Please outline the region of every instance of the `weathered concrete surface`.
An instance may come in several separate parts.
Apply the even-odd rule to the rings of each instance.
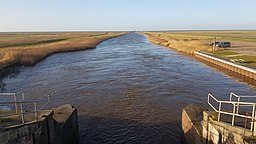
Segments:
[[[54,130],[55,136],[54,134],[55,140],[55,144],[75,144],[79,142],[79,131],[78,124],[77,109],[76,109],[70,105],[64,105],[57,108],[54,108]]]
[[[8,127],[7,127],[0,129],[0,143],[3,144],[33,144],[37,142],[39,144],[46,144],[51,142],[50,137],[48,133],[48,124],[52,118],[53,116],[53,112],[48,110],[49,111],[45,111],[42,113],[48,116],[46,117],[43,116],[45,115],[41,115],[41,116],[37,122],[33,121],[24,125],[20,124],[21,125],[15,125]]]
[[[217,117],[217,113],[212,111],[207,111],[204,109],[198,106],[193,105],[189,105],[183,109],[182,116],[182,128],[184,132],[184,135],[186,139],[188,144],[201,144],[205,143],[218,144],[244,144],[244,143],[248,144],[255,143],[255,138],[251,138],[252,132],[243,128],[235,126],[233,126],[230,124],[216,121]]]
[[[32,121],[23,125],[24,124],[10,126],[8,127],[4,127],[0,129],[0,144],[75,144],[79,142],[79,134],[77,114],[77,110],[70,105],[64,105],[52,110],[48,110],[41,112],[40,116],[38,121]]]
[[[187,143],[192,144],[202,144],[204,143],[204,139],[202,137],[202,127],[201,122],[203,118],[202,115],[203,109],[197,106],[193,105],[189,105],[183,109],[182,114],[182,128],[184,133],[184,137],[185,137]]]

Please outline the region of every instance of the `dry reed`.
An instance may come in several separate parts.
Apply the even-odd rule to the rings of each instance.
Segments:
[[[117,33],[111,32],[107,33],[105,33],[95,34],[94,33],[84,34],[84,33],[80,35],[74,34],[72,37],[72,33],[68,33],[66,37],[65,36],[61,36],[61,38],[66,38],[60,41],[53,41],[48,42],[53,37],[51,37],[40,39],[42,41],[49,40],[46,42],[41,42],[36,39],[32,39],[27,45],[27,42],[30,40],[25,40],[25,43],[21,40],[17,40],[12,43],[9,42],[11,41],[6,40],[8,44],[9,44],[7,48],[0,48],[0,69],[17,64],[28,65],[34,65],[34,64],[50,55],[55,54],[53,53],[65,52],[83,50],[91,48],[95,48],[98,44],[105,40],[125,34],[125,33],[115,32]],[[52,39],[58,39],[58,36],[56,36]],[[11,45],[16,45],[18,46],[8,47]],[[28,36],[28,39],[31,37],[32,36]],[[26,37],[26,35],[23,36]],[[23,39],[25,38],[20,38]],[[19,45],[22,44],[21,46]]]

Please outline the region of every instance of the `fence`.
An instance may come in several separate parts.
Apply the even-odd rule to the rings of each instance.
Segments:
[[[221,114],[229,115],[232,116],[231,125],[234,126],[235,122],[235,117],[239,117],[244,118],[246,119],[245,124],[246,127],[247,123],[247,119],[249,119],[251,120],[250,131],[253,131],[253,135],[256,136],[256,130],[255,119],[256,121],[255,112],[255,107],[256,103],[250,102],[240,102],[241,98],[256,98],[256,96],[239,96],[233,93],[230,93],[230,100],[228,101],[221,101],[216,99],[212,94],[208,94],[208,98],[207,101],[210,106],[214,109],[214,111],[218,113],[218,117],[217,120],[220,121]],[[251,107],[251,114],[247,113],[245,114],[239,113],[239,108],[242,107]],[[224,104],[229,104],[233,107],[230,113],[227,109],[225,112],[222,108],[223,103]],[[215,108],[212,103],[211,100],[214,100],[214,102],[218,103],[218,108]],[[237,101],[233,101],[234,96],[236,99],[237,97]]]
[[[25,119],[25,115],[30,114],[34,114],[34,119],[32,120],[38,121],[38,114],[50,101],[50,94],[46,94],[40,98],[36,100],[29,101],[25,101],[25,97],[23,92],[18,92],[20,93],[0,93],[0,100],[2,96],[3,97],[13,97],[13,99],[12,101],[4,102],[0,102],[0,105],[4,105],[6,106],[13,105],[15,108],[15,113],[12,112],[12,110],[5,110],[5,113],[0,114],[0,126],[2,125],[1,120],[2,119],[6,119],[14,117],[12,116],[16,116],[20,117],[22,125],[26,123]],[[33,106],[32,110],[30,111],[25,111],[24,108],[25,105],[29,105],[27,104],[32,104]],[[46,100],[44,104],[39,108],[38,105],[38,103],[44,101],[42,100]],[[19,94],[21,95],[21,99],[19,100],[17,99],[17,95]]]

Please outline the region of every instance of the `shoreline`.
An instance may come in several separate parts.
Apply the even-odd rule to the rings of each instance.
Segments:
[[[83,50],[92,49],[96,48],[99,44],[107,40],[127,34],[128,33],[116,32],[114,33],[107,33],[102,35],[90,36],[91,35],[87,36],[80,37],[70,38],[61,42],[55,42],[47,44],[43,44],[37,45],[39,47],[35,47],[34,48],[33,43],[28,45],[27,47],[19,46],[11,48],[0,48],[0,56],[2,56],[2,59],[0,59],[0,71],[4,71],[4,69],[8,69],[9,68],[23,65],[28,66],[32,66],[43,60],[48,57],[55,54],[60,53],[79,51]]]
[[[148,41],[154,44],[166,47],[174,50],[181,53],[191,56],[194,58],[198,59],[194,53],[198,51],[191,50],[193,51],[185,51],[175,48],[171,47],[171,46],[168,41],[167,41],[164,39],[159,38],[159,36],[152,36],[152,34],[145,33],[143,32],[144,33],[140,33],[144,35],[148,38]],[[246,78],[248,78],[254,81],[255,81],[255,78],[250,76],[248,77]],[[209,61],[201,60],[200,61],[200,62],[205,63],[206,63]],[[250,67],[239,65],[239,66],[248,68],[249,70],[250,68]],[[223,67],[223,69],[230,70],[229,68],[225,67]],[[240,73],[237,73],[236,71],[234,72],[238,74],[242,76],[245,76]],[[217,59],[219,58],[213,55],[211,56],[214,57]],[[223,70],[219,70],[223,73],[225,72]],[[212,67],[214,68],[214,66],[209,66]],[[206,52],[208,52],[207,50]],[[236,78],[235,76],[234,78]]]

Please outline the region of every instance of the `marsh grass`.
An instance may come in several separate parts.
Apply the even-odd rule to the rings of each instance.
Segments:
[[[146,32],[142,33],[148,36],[150,41],[154,43],[166,46],[172,48],[176,49],[176,50],[192,54],[193,52],[198,51],[212,51],[212,46],[208,45],[210,44],[208,43],[213,41],[214,37],[216,37],[216,39],[221,41],[226,40],[239,41],[252,42],[256,42],[256,32],[255,30],[253,31],[190,31],[170,32]]]
[[[192,54],[196,51],[211,51],[212,49],[212,45],[211,47],[208,43],[207,45],[204,40],[208,40],[212,37],[204,36],[196,36],[180,34],[176,34],[164,32],[144,32],[143,34],[147,35],[149,39],[149,41],[153,42],[153,43],[161,45],[175,49],[178,51],[184,52],[187,53]]]
[[[37,62],[43,59],[52,54],[62,52],[76,51],[91,48],[95,48],[97,44],[98,44],[105,40],[118,36],[125,34],[125,33],[115,32],[117,33],[111,32],[113,33],[84,33],[78,34],[74,33],[65,33],[60,36],[62,38],[59,38],[55,34],[53,38],[52,35],[48,37],[44,35],[46,38],[38,40],[36,38],[32,38],[29,43],[25,43],[30,40],[21,41],[25,39],[27,35],[23,34],[19,35],[19,37],[15,34],[16,40],[12,38],[5,38],[5,42],[12,45],[16,45],[16,46],[5,48],[0,48],[0,69],[16,64],[29,65],[33,65]],[[27,39],[31,39],[31,36],[28,36]],[[10,43],[11,40],[14,40],[13,43]],[[36,37],[38,38],[38,34]]]
[[[17,47],[15,46],[28,46],[42,44],[52,43],[61,41],[68,40],[66,39],[62,38],[64,39],[58,39],[46,40],[37,42],[25,43],[16,44],[10,45],[4,45],[1,47],[0,48]]]
[[[256,56],[252,56],[242,55],[238,53],[230,51],[231,50],[226,50],[219,48],[216,52],[212,52],[213,47],[210,44],[216,36],[217,40],[232,40],[250,42],[256,42],[256,31],[185,31],[183,32],[143,32],[148,38],[150,42],[157,44],[171,48],[172,48],[178,51],[184,52],[189,54],[193,54],[196,51],[200,51],[209,52],[215,56],[229,60],[230,60],[237,63],[254,68],[256,67]]]

